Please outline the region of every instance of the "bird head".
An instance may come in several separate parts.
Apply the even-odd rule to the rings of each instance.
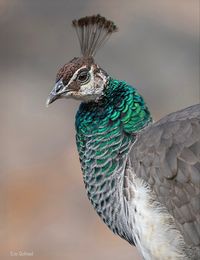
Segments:
[[[48,105],[58,99],[63,98],[68,98],[70,97],[81,100],[84,102],[94,101],[98,101],[102,97],[109,78],[108,74],[101,68],[96,64],[94,60],[94,56],[103,43],[106,41],[113,32],[117,31],[116,25],[111,21],[99,15],[92,15],[94,16],[85,17],[78,20],[74,20],[72,24],[76,31],[79,40],[82,56],[83,57],[74,58],[60,69],[57,74],[56,81],[55,85],[50,94],[47,100],[47,105]]]
[[[103,95],[103,91],[105,86],[108,79],[108,75],[95,63],[93,57],[82,57],[80,58],[75,58],[65,65],[58,71],[55,85],[49,96],[47,100],[47,105],[48,105],[57,99],[62,98],[68,98],[70,97],[87,102],[92,101],[96,101]]]

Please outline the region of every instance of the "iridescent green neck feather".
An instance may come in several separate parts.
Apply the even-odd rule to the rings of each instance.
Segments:
[[[76,116],[76,133],[77,145],[82,168],[85,186],[90,200],[97,212],[111,229],[116,233],[123,237],[119,232],[116,221],[115,225],[110,222],[110,213],[118,219],[120,208],[117,202],[120,198],[119,191],[122,189],[118,188],[123,180],[123,174],[129,149],[137,137],[137,133],[151,122],[151,117],[147,107],[142,98],[135,89],[128,85],[123,81],[110,79],[104,91],[104,96],[97,102],[90,102],[81,104]],[[107,206],[112,204],[112,208]]]
[[[119,160],[122,156],[127,154],[129,147],[136,137],[137,132],[150,123],[151,117],[148,109],[143,99],[136,90],[123,81],[121,81],[110,79],[104,93],[104,97],[97,102],[82,103],[76,116],[77,144],[84,175],[93,172],[94,176],[97,177],[99,171],[107,176],[113,174],[119,162]]]

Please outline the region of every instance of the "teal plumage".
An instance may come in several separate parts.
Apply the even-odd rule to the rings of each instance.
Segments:
[[[82,103],[76,116],[77,145],[80,157],[82,163],[85,164],[85,160],[84,156],[86,147],[84,146],[88,141],[91,145],[91,152],[88,157],[92,160],[87,167],[91,167],[93,158],[99,158],[96,161],[96,167],[104,165],[106,170],[108,167],[107,174],[111,174],[115,165],[113,161],[111,169],[108,165],[107,159],[117,157],[120,151],[120,154],[127,153],[129,147],[136,137],[133,134],[145,127],[152,120],[148,109],[142,97],[138,94],[136,90],[122,81],[118,81],[113,79],[109,79],[108,88],[107,88],[101,101],[97,104],[96,102],[90,103]],[[100,158],[98,154],[105,155]]]
[[[117,227],[111,225],[109,212],[108,201],[112,201],[112,205],[119,200],[116,197],[116,182],[119,182],[121,177],[116,172],[121,172],[124,167],[127,155],[130,148],[136,137],[135,133],[148,125],[151,121],[150,113],[143,99],[136,90],[123,81],[120,81],[110,78],[108,82],[108,87],[104,93],[104,95],[98,103],[94,102],[86,103],[81,104],[76,116],[76,141],[83,173],[84,181],[88,196],[98,213],[109,226],[111,226],[113,231],[118,233]],[[115,209],[118,209],[118,205],[116,205]],[[131,240],[130,238],[130,243],[135,243]]]
[[[97,15],[83,18],[73,21],[78,37],[83,57],[75,58],[61,68],[56,76],[56,85],[48,97],[47,105],[58,99],[71,97],[82,101],[76,116],[76,142],[82,169],[84,182],[88,197],[96,211],[109,228],[131,244],[136,246],[145,260],[172,259],[200,259],[200,168],[200,104],[193,106],[171,114],[153,124],[151,115],[145,102],[137,90],[125,82],[113,79],[99,66],[94,62],[94,54],[110,34],[117,31],[115,24],[101,16]]]

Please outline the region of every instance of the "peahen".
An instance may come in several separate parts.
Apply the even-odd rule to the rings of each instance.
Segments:
[[[152,259],[200,259],[200,103],[168,115],[154,123],[146,103],[137,90],[124,81],[114,79],[95,63],[94,56],[96,52],[112,33],[118,30],[114,23],[99,15],[94,15],[71,22],[77,33],[83,57],[76,57],[62,67],[57,74],[56,83],[47,100],[47,105],[60,98],[74,98],[82,101],[76,116],[76,141],[80,159],[85,187],[90,201],[100,217],[112,231],[138,248],[143,258],[147,260]]]

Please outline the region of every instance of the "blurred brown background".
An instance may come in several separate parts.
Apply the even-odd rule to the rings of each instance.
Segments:
[[[57,0],[0,0],[0,115],[1,119],[0,140],[0,259],[10,259],[12,254],[20,251],[33,252],[33,258],[24,255],[24,259],[74,259],[91,260],[110,259],[121,260],[140,259],[135,249],[127,243],[112,234],[97,216],[87,199],[83,184],[75,143],[74,118],[78,102],[71,100],[63,100],[56,102],[46,110],[45,104],[46,98],[54,84],[55,76],[58,68],[80,53],[75,33],[70,25],[73,18],[99,13],[115,21],[120,29],[98,53],[96,59],[101,66],[114,77],[125,80],[135,86],[144,96],[156,120],[168,113],[199,102],[199,0],[87,0]],[[13,259],[22,259],[17,256]]]

